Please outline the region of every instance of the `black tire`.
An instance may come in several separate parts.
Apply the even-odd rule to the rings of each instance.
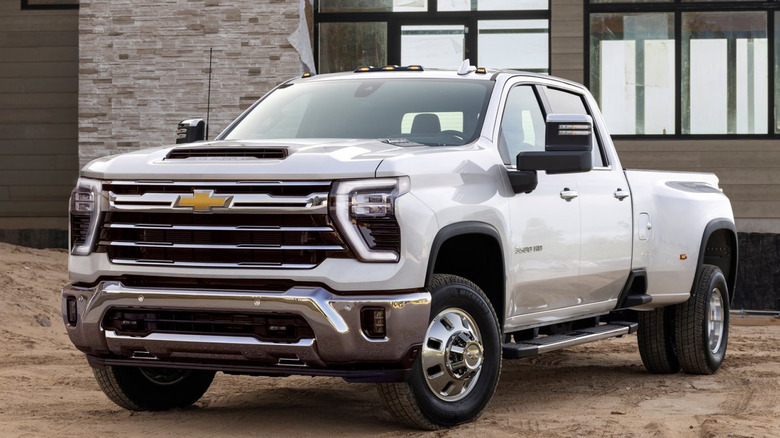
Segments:
[[[94,368],[93,371],[99,385],[108,398],[119,406],[132,411],[160,411],[191,406],[205,393],[214,378],[215,372],[210,371],[185,370],[162,368],[148,368],[108,366],[104,368]]]
[[[673,374],[679,372],[681,368],[675,348],[674,307],[662,307],[647,311],[638,312],[638,320],[639,326],[637,336],[639,350],[642,361],[645,367],[649,372],[657,374]]]
[[[712,374],[719,368],[724,359],[728,341],[729,319],[729,297],[727,284],[724,276],[718,266],[708,265],[703,265],[700,274],[699,279],[688,301],[678,305],[675,310],[676,318],[676,333],[675,340],[679,361],[684,372],[691,374]]]
[[[463,278],[453,275],[435,274],[429,287],[432,297],[430,322],[423,345],[423,349],[417,359],[406,382],[378,384],[379,391],[389,410],[398,420],[412,427],[428,430],[436,430],[471,421],[479,417],[492,397],[498,384],[501,368],[501,332],[496,314],[488,299],[478,286]],[[438,393],[432,388],[443,385]],[[439,342],[437,337],[447,337]],[[430,365],[440,361],[441,365]]]

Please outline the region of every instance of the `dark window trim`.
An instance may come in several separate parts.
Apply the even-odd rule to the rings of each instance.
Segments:
[[[65,4],[30,4],[30,0],[21,0],[21,10],[68,10],[79,9],[79,5],[78,0],[73,0],[73,3]]]
[[[437,11],[437,0],[428,0],[428,10],[424,12],[319,12],[319,0],[315,0],[313,11],[313,22],[314,60],[319,72],[319,23],[358,22],[384,22],[387,26],[388,45],[387,49],[388,65],[400,65],[400,27],[404,24],[466,24],[470,31],[478,29],[478,20],[546,20],[548,24],[548,72],[552,69],[551,49],[552,45],[550,23],[551,25],[551,13],[550,0],[548,0],[546,10],[475,11]],[[468,57],[474,64],[478,58],[477,36],[470,45],[466,37]]]
[[[591,67],[590,63],[591,43],[590,15],[598,13],[674,13],[675,65],[675,133],[666,135],[656,134],[612,135],[613,140],[644,140],[657,141],[680,140],[780,140],[780,132],[776,132],[775,107],[775,75],[780,74],[780,69],[775,73],[775,12],[780,12],[780,2],[747,1],[733,2],[684,2],[680,0],[664,3],[594,3],[584,0],[584,83],[590,89],[591,83]],[[768,122],[766,134],[682,134],[682,12],[732,12],[734,11],[747,12],[765,12],[767,25],[768,87],[767,112]]]

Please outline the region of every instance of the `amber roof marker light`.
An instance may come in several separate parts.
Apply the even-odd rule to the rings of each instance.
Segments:
[[[386,65],[388,66],[378,67],[371,66],[365,67],[360,67],[355,70],[354,69],[354,73],[377,72],[384,71],[384,72],[393,71],[424,71],[424,68],[420,65],[401,66],[391,65]]]

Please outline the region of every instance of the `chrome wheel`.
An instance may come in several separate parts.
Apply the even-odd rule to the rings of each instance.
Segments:
[[[717,353],[719,351],[725,328],[723,298],[720,289],[714,288],[711,293],[708,305],[707,323],[708,327],[708,334],[709,348],[713,353]]]
[[[484,354],[483,342],[477,325],[472,317],[461,309],[453,308],[448,308],[436,315],[427,329],[425,340],[422,350],[422,366],[426,382],[433,394],[443,401],[452,402],[459,400],[468,395],[473,389],[482,369]]]

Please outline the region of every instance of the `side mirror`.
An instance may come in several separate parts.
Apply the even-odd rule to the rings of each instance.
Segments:
[[[176,144],[186,143],[190,143],[198,141],[203,141],[205,138],[206,124],[203,119],[189,119],[181,121],[178,125],[176,133]]]
[[[589,115],[569,114],[554,114],[547,117],[546,126],[546,140],[544,152],[522,152],[517,155],[517,169],[521,171],[544,170],[549,174],[586,172],[592,170],[592,142],[593,124],[592,119]]]

